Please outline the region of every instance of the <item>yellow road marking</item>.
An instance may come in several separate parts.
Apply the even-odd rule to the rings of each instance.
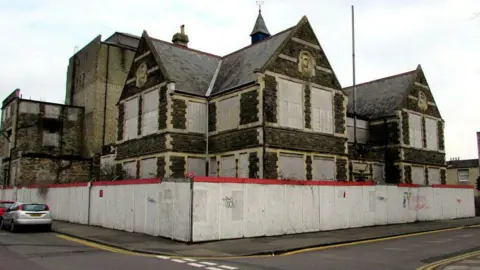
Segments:
[[[443,265],[452,263],[465,259],[476,256],[476,255],[480,255],[480,251],[474,251],[476,252],[472,252],[449,258],[442,260],[426,265],[423,266],[419,268],[416,269],[418,270],[430,270]]]
[[[373,243],[416,236],[426,235],[436,233],[459,230],[469,227],[474,227],[472,226],[465,226],[459,227],[443,229],[425,232],[414,233],[402,235],[368,240],[363,240],[354,242],[324,246],[311,248],[307,248],[281,254],[278,256],[288,256],[303,253],[328,249],[351,246],[363,244]],[[149,257],[156,257],[157,255],[135,252],[100,244],[85,240],[61,234],[57,234],[57,237],[91,247],[115,253],[138,256]],[[271,257],[275,255],[263,255],[241,256],[210,257],[204,257],[186,256],[166,256],[171,259],[179,259],[187,257],[200,260],[229,260],[233,259],[256,258],[262,258]]]

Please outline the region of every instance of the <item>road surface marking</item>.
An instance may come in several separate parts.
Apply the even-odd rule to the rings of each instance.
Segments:
[[[188,265],[196,267],[203,267],[205,266],[197,263],[189,263]]]
[[[211,266],[218,265],[216,263],[206,262],[200,262],[203,264]]]
[[[170,258],[166,256],[162,256],[158,255],[156,257],[160,259],[170,259]]]
[[[474,251],[476,252],[465,253],[465,254],[454,257],[449,258],[435,262],[425,265],[421,267],[417,268],[417,270],[430,270],[435,268],[439,266],[455,262],[460,261],[463,259],[470,258],[475,256],[480,255],[480,251]]]
[[[218,266],[225,269],[234,270],[239,268],[224,265],[223,265]]]
[[[222,270],[222,269],[214,267],[209,267],[205,269],[214,270]]]
[[[480,261],[478,260],[462,260],[462,263],[471,264],[480,264]]]
[[[181,263],[185,263],[185,261],[183,260],[177,259],[173,259],[170,261]]]
[[[182,258],[183,260],[191,262],[195,262],[196,260],[195,259],[187,258]]]
[[[480,225],[469,225],[446,229],[442,229],[416,233],[406,234],[395,236],[379,238],[368,240],[355,241],[350,243],[338,244],[303,249],[276,255],[279,256],[288,256],[308,252],[317,251],[335,248],[344,247],[363,244],[380,242],[384,241],[404,238],[431,234],[464,229],[474,227],[480,227]],[[86,240],[81,239],[77,237],[69,236],[62,234],[57,234],[58,237],[68,241],[75,242],[82,245],[107,251],[127,255],[131,255],[147,257],[156,257],[157,255],[131,251],[119,248],[115,248],[107,245],[101,244]],[[242,259],[251,258],[266,258],[274,256],[274,254],[270,254],[266,255],[237,256],[209,257],[192,257],[198,260],[204,259],[209,260],[209,259],[220,260]],[[184,257],[181,256],[170,256],[166,258],[172,259],[176,258],[180,259]]]

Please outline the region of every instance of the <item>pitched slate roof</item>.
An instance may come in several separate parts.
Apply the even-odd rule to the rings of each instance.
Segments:
[[[447,161],[447,167],[450,168],[475,168],[479,167],[479,159],[468,159],[464,160],[453,160]]]
[[[412,84],[415,77],[415,70],[408,72],[380,79],[356,85],[356,107],[357,115],[366,117],[370,119],[394,115],[396,110],[401,109],[401,104],[410,85]],[[353,114],[353,87],[351,86],[343,89],[348,96],[348,113]]]
[[[116,45],[129,47],[133,49],[137,48],[139,43],[140,37],[126,33],[118,32],[116,32],[104,41],[106,42],[104,43],[108,43]]]
[[[218,76],[215,82],[212,94],[217,94],[228,90],[237,87],[247,84],[256,80],[254,72],[256,69],[260,69],[272,56],[280,45],[287,39],[293,28],[293,27],[285,30],[275,35],[223,57]]]
[[[175,88],[180,91],[203,96],[205,95],[211,81],[218,66],[221,57],[203,52],[191,49],[178,45],[152,38],[152,43],[162,62],[169,76],[175,83]]]

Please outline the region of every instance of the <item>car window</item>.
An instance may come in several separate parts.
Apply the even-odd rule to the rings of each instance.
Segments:
[[[24,211],[47,211],[48,209],[48,207],[44,204],[23,204],[22,209]]]
[[[18,210],[19,203],[18,205],[18,203],[14,203],[9,209],[11,210],[9,211],[14,211]]]
[[[4,202],[6,203],[0,203],[0,208],[8,208],[12,206],[14,204],[12,203],[8,203]]]

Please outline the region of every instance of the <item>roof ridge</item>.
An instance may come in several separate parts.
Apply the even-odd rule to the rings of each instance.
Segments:
[[[234,54],[242,51],[251,47],[253,47],[257,45],[267,41],[294,28],[296,26],[292,26],[277,33],[267,38],[253,44],[251,44],[245,47],[239,49],[224,56],[221,58],[225,58]]]
[[[378,82],[385,80],[394,78],[406,75],[412,73],[412,74],[416,72],[416,68],[415,70],[413,70],[397,74],[388,76],[386,77],[381,78],[369,81],[354,85],[357,86],[355,87],[362,86]],[[353,88],[353,84],[352,86],[345,87],[342,89]]]
[[[209,56],[216,57],[214,58],[222,59],[222,57],[221,56],[206,52],[194,49],[180,45],[179,45],[169,42],[159,39],[152,37],[149,38],[153,40],[153,41],[157,41],[166,44],[182,49],[186,50],[191,51]]]

